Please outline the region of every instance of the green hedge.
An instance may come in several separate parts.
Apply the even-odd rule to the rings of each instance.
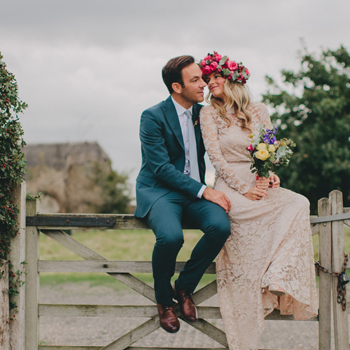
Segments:
[[[16,224],[16,218],[18,214],[18,209],[13,201],[13,193],[17,184],[21,183],[24,180],[25,168],[26,163],[22,149],[25,144],[23,137],[23,130],[17,115],[27,108],[27,104],[21,101],[18,96],[18,89],[17,82],[14,75],[7,70],[6,66],[0,51],[0,259],[8,260],[8,255],[10,252],[10,240],[18,234],[18,228]],[[17,308],[12,297],[18,294],[18,286],[21,284],[19,271],[12,271],[11,261],[10,264],[10,284],[9,288],[10,300],[10,309]]]

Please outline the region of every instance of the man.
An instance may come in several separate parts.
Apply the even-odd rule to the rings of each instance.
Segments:
[[[164,82],[171,96],[166,100],[144,111],[141,117],[140,130],[140,137],[142,149],[142,166],[136,181],[136,190],[137,204],[135,216],[146,219],[156,237],[152,260],[155,293],[161,327],[171,333],[178,332],[180,325],[173,308],[173,297],[177,298],[182,316],[192,323],[198,320],[197,311],[191,296],[205,271],[218,254],[230,234],[230,224],[226,214],[230,208],[230,203],[225,194],[204,186],[205,167],[204,158],[205,151],[199,124],[199,112],[202,106],[197,103],[203,101],[203,90],[206,84],[202,79],[202,72],[191,56],[180,56],[170,60],[163,69],[162,73]],[[174,273],[177,255],[184,242],[182,228],[183,220],[201,230],[204,234],[193,250],[190,258],[172,288],[170,281]]]

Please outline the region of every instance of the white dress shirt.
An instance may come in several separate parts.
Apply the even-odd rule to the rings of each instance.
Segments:
[[[186,109],[175,101],[171,95],[172,102],[174,103],[174,104],[179,120],[183,138],[185,149],[185,163],[184,174],[191,176],[190,175],[191,171],[190,170],[190,164],[189,147],[188,126],[188,118],[185,114]],[[201,198],[203,193],[207,186],[203,185],[197,195],[198,198]],[[192,105],[188,110],[192,116]]]

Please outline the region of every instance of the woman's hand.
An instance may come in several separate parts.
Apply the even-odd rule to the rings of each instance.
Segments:
[[[272,188],[276,188],[280,187],[280,180],[278,176],[276,174],[272,173],[271,174],[269,178],[269,187]]]
[[[258,177],[257,175],[256,180],[256,188],[264,190],[266,190],[269,186],[270,179],[269,179],[265,177]]]
[[[260,200],[267,195],[267,192],[265,190],[257,188],[251,187],[248,191],[247,193],[243,194],[245,197],[251,200]]]

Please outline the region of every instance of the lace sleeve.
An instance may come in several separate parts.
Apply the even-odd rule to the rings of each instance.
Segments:
[[[211,107],[205,107],[201,109],[200,116],[200,121],[204,144],[210,160],[215,169],[217,173],[228,185],[242,194],[247,193],[250,187],[240,178],[237,175],[227,162],[224,157],[221,150],[219,143],[217,129],[217,125],[215,121],[213,113],[215,113]]]
[[[260,103],[258,104],[259,108],[258,115],[259,115],[260,123],[266,128],[267,128],[271,129],[272,127],[271,121],[266,105],[262,103]]]

